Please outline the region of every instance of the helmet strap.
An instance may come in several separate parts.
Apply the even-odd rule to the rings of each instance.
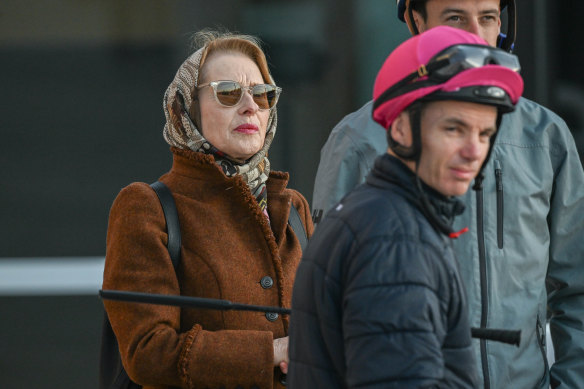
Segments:
[[[407,11],[406,9],[407,17],[405,14],[406,23],[412,35],[417,35],[420,33],[415,22],[415,20],[413,14],[413,10],[408,0],[407,5]]]
[[[415,173],[416,187],[417,188],[422,212],[429,222],[436,230],[449,236],[452,236],[453,232],[452,227],[439,217],[436,212],[434,206],[432,206],[425,191],[424,190],[418,172],[419,165],[419,161],[416,161],[416,169]]]
[[[402,145],[393,138],[391,134],[391,128],[388,128],[387,133],[387,137],[388,145],[397,156],[405,160],[418,162],[420,157],[421,149],[421,115],[424,103],[420,101],[416,101],[408,109],[410,124],[410,128],[412,139],[412,145],[408,147]]]
[[[497,40],[497,47],[498,47],[508,52],[512,52],[514,48],[514,41],[515,43],[517,29],[516,24],[516,7],[515,0],[509,0],[506,5],[507,13],[507,32],[504,34],[500,34]]]
[[[415,167],[415,178],[422,212],[433,227],[438,231],[448,235],[453,232],[452,228],[437,215],[433,206],[431,205],[427,195],[423,188],[419,173],[419,169],[422,151],[421,144],[421,114],[423,105],[424,104],[418,101],[412,106],[413,108],[410,112],[410,119],[412,130],[412,151],[414,155]]]

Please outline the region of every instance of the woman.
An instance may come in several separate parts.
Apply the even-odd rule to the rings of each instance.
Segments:
[[[175,274],[166,246],[165,218],[154,191],[146,183],[133,183],[121,191],[110,210],[103,288],[164,294],[226,299],[237,303],[289,307],[294,275],[301,256],[301,246],[287,222],[291,204],[297,208],[309,237],[313,231],[308,204],[302,195],[287,187],[288,173],[271,172],[267,154],[276,130],[276,105],[280,89],[276,87],[269,72],[264,54],[253,37],[205,32],[198,34],[200,48],[182,64],[164,96],[165,125],[164,137],[171,147],[174,162],[171,170],[160,178],[173,193],[179,215],[182,236],[181,261]],[[165,306],[105,301],[105,306],[118,341],[123,363],[131,379],[145,387],[232,388],[264,388],[283,387],[280,382],[287,367],[288,317],[251,312],[187,309]]]

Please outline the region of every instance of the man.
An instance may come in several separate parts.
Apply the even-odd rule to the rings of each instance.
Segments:
[[[388,152],[378,158],[365,183],[346,196],[325,218],[312,237],[297,272],[293,293],[290,329],[290,364],[288,377],[291,388],[389,388],[450,387],[473,388],[478,384],[476,366],[471,344],[466,297],[450,241],[458,233],[452,230],[452,220],[465,208],[453,196],[464,195],[474,177],[481,172],[495,136],[500,115],[512,110],[524,89],[516,57],[502,50],[491,48],[478,36],[443,25],[404,42],[389,56],[378,74],[374,88],[374,118],[387,132]]]
[[[493,147],[493,156],[485,169],[484,182],[475,182],[476,192],[469,191],[462,200],[468,209],[456,222],[455,229],[470,228],[454,245],[469,300],[472,327],[522,329],[521,347],[517,348],[483,340],[475,342],[481,388],[522,388],[549,387],[551,377],[552,387],[584,388],[584,217],[584,175],[573,138],[564,122],[554,113],[531,101],[521,97],[515,112],[506,116],[501,125],[501,135]],[[384,134],[381,128],[370,119],[372,106],[371,101],[359,110],[345,117],[333,130],[321,153],[321,159],[316,178],[313,205],[315,221],[351,189],[362,182],[375,157],[384,151]],[[496,45],[501,24],[498,0],[398,0],[398,17],[408,22],[411,32],[424,31],[442,23],[478,34],[491,45]],[[549,368],[546,357],[546,308],[549,308],[551,333],[555,351],[555,364]],[[514,1],[507,1],[503,4],[510,12],[509,37],[513,37]],[[503,41],[505,47],[511,47],[512,41]]]

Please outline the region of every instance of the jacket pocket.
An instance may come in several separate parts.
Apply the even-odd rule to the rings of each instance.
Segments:
[[[545,330],[541,322],[539,315],[538,314],[536,325],[536,335],[539,348],[543,359],[544,365],[544,371],[542,377],[540,381],[540,387],[544,384],[549,373],[549,366],[545,347],[546,339],[546,335]]]
[[[503,231],[504,209],[503,182],[503,172],[501,166],[500,160],[494,160],[495,170],[496,191],[497,215],[497,244],[499,249],[503,249]]]

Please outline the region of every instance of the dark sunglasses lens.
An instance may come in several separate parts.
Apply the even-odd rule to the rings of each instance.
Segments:
[[[235,106],[240,100],[242,96],[242,90],[241,86],[237,83],[233,82],[219,82],[216,87],[216,94],[218,101],[222,104],[226,106]]]
[[[253,88],[253,98],[256,103],[262,109],[267,109],[271,108],[275,105],[277,98],[277,91],[275,87],[271,85],[265,84],[260,85],[255,85]]]
[[[504,52],[500,52],[496,51],[492,57],[493,61],[491,61],[500,65],[508,68],[517,72],[519,72],[521,69],[519,62],[518,57],[512,54]]]
[[[496,64],[517,71],[521,70],[516,56],[502,51],[483,47],[469,46],[460,46],[454,47],[451,53],[445,53],[449,60],[450,64],[436,70],[436,74],[443,77],[451,77],[466,69],[476,68],[491,64]]]
[[[515,71],[519,71],[519,64],[516,56],[500,50],[481,47],[467,47],[459,53],[460,60],[466,62],[466,67],[479,67],[490,64],[495,64],[509,68]]]

